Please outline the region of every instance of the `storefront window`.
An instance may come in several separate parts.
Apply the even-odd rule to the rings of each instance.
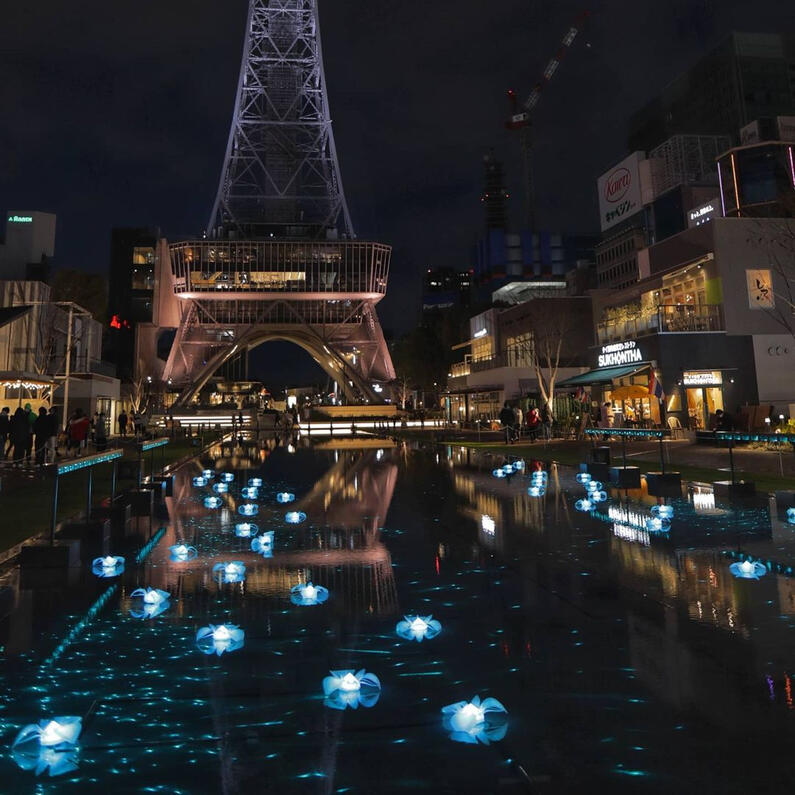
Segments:
[[[687,405],[691,427],[698,430],[707,429],[711,427],[715,412],[723,409],[722,387],[717,386],[712,387],[691,387],[686,389]]]

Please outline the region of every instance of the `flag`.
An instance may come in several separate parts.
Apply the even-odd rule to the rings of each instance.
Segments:
[[[656,374],[653,369],[650,376],[648,390],[650,395],[654,395],[661,402],[664,400],[665,396],[662,384],[656,376]]]
[[[580,402],[584,403],[588,402],[588,395],[584,387],[581,386],[576,389],[575,395],[575,399]]]

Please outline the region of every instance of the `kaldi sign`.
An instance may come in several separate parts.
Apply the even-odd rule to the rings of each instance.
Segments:
[[[601,176],[598,181],[600,220],[601,229],[604,231],[633,215],[642,209],[639,165],[644,156],[643,152],[635,152],[615,167]]]

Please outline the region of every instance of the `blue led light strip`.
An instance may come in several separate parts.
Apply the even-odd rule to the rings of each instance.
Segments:
[[[606,435],[607,436],[633,436],[659,439],[669,434],[669,431],[662,429],[642,429],[620,428],[606,428],[602,429],[587,429],[584,431],[585,435],[592,436]]]
[[[163,447],[169,444],[170,439],[166,437],[161,437],[159,438],[140,443],[140,448],[142,452],[144,452],[156,448]]]
[[[718,440],[722,439],[736,441],[759,441],[777,443],[791,443],[795,444],[795,435],[783,433],[744,433],[720,431],[716,431],[715,435]]]
[[[137,554],[135,560],[136,563],[141,563],[151,552],[154,547],[159,543],[166,531],[164,527],[159,529],[155,535],[145,544]]]
[[[114,449],[107,452],[84,457],[57,464],[56,474],[60,475],[94,466],[121,458],[124,452],[120,449]]]

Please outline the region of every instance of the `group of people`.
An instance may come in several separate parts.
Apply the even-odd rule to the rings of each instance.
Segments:
[[[145,425],[143,417],[135,411],[131,411],[129,416],[123,408],[117,417],[118,432],[121,437],[126,437],[128,433],[137,437],[143,434]]]
[[[519,405],[512,407],[507,400],[499,414],[499,419],[505,433],[506,443],[510,444],[519,440],[522,435],[527,436],[531,441],[535,441],[541,433],[546,440],[551,439],[554,420],[554,416],[548,404],[544,403],[541,409],[534,407],[530,408],[528,412],[524,413]]]
[[[40,408],[38,412],[34,412],[29,402],[23,407],[18,407],[12,415],[10,407],[4,407],[0,412],[0,444],[3,460],[11,460],[13,466],[18,467],[33,460],[40,466],[55,459],[59,424],[55,409]]]

